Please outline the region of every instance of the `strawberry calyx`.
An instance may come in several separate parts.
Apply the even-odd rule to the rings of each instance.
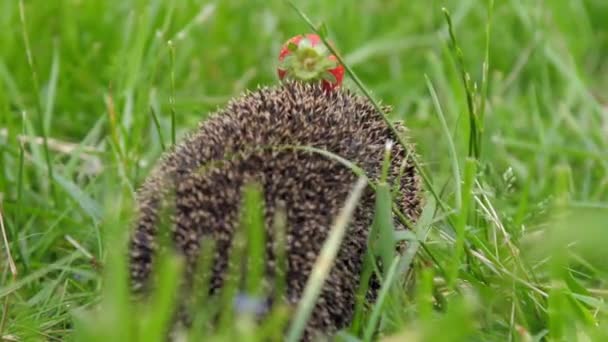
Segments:
[[[337,83],[336,77],[330,71],[339,66],[338,62],[324,44],[312,40],[310,36],[303,37],[299,36],[289,41],[286,45],[286,50],[282,51],[280,58],[279,75],[281,79],[286,77],[300,80],[308,82],[323,80],[332,83]]]

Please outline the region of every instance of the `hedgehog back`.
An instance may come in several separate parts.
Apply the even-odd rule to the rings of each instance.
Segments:
[[[269,276],[273,274],[274,265],[272,221],[279,205],[285,209],[286,219],[287,288],[286,301],[297,304],[320,249],[357,176],[348,167],[333,159],[305,147],[329,151],[362,168],[371,180],[379,175],[386,142],[394,138],[391,131],[369,101],[348,91],[327,92],[316,86],[289,81],[280,86],[260,89],[233,100],[223,109],[199,125],[198,129],[164,156],[138,193],[139,215],[130,245],[131,277],[135,290],[143,288],[151,271],[153,257],[158,244],[157,229],[162,204],[169,198],[174,208],[172,234],[177,250],[184,254],[187,262],[186,281],[192,280],[203,239],[214,239],[216,248],[210,290],[215,291],[222,286],[232,239],[237,228],[243,186],[254,181],[263,189],[267,235],[267,266]],[[368,188],[358,205],[333,267],[323,289],[307,328],[307,337],[316,331],[328,333],[347,326],[352,316],[368,233],[373,219],[374,193]],[[414,222],[420,213],[419,184],[411,158],[413,153],[399,145],[393,145],[390,172],[392,181],[399,179],[400,210]]]

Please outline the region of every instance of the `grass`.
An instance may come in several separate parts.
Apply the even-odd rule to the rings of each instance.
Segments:
[[[386,267],[380,301],[357,315],[352,327],[338,336],[347,340],[473,340],[520,341],[605,340],[608,329],[608,269],[605,265],[608,211],[608,75],[608,6],[603,0],[509,1],[361,1],[299,1],[294,4],[316,24],[322,23],[353,75],[345,84],[395,108],[388,119],[404,121],[417,148],[419,166],[426,176],[426,208],[412,235],[403,236],[413,248]],[[0,338],[7,340],[159,340],[174,298],[175,276],[183,271],[180,260],[167,256],[153,300],[141,307],[127,301],[124,264],[124,237],[131,222],[134,193],[162,151],[232,97],[259,84],[275,84],[276,55],[281,43],[294,34],[312,30],[288,4],[280,0],[261,1],[52,1],[32,0],[0,2],[0,205],[3,235],[0,263]],[[214,335],[218,340],[232,338],[280,339],[282,328],[288,328],[285,308],[279,307],[257,328],[250,317],[224,314]],[[246,197],[244,226],[256,226],[255,191]],[[212,311],[203,311],[197,324],[204,328]],[[254,243],[238,253],[261,253]],[[254,278],[247,285],[254,294],[259,290]],[[265,241],[250,231],[249,241]],[[380,181],[375,191],[387,191]],[[386,203],[376,212],[387,213]],[[137,319],[132,312],[147,312]],[[202,337],[192,330],[191,339]]]

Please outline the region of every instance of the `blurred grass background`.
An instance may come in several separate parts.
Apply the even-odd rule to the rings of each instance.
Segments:
[[[394,107],[391,119],[404,121],[436,189],[451,209],[437,214],[426,242],[436,259],[419,262],[440,273],[428,284],[428,273],[419,272],[418,277],[450,305],[437,309],[438,315],[420,315],[415,298],[402,305],[401,320],[386,331],[397,333],[400,326],[416,336],[426,336],[425,322],[484,340],[565,339],[582,326],[593,339],[606,329],[606,256],[608,203],[608,2],[602,0],[496,0],[492,11],[487,109],[477,176],[472,189],[473,216],[466,228],[465,254],[458,276],[459,285],[474,294],[475,305],[460,291],[442,291],[441,267],[449,265],[455,240],[448,219],[457,214],[452,167],[456,161],[464,171],[468,134],[466,99],[461,76],[449,47],[448,29],[441,7],[449,9],[466,69],[479,87],[482,77],[489,1],[468,0],[390,1],[299,1],[298,6],[316,22],[326,22],[330,38],[375,97]],[[98,301],[101,287],[100,268],[106,252],[102,229],[105,217],[117,215],[111,222],[129,228],[133,193],[163,150],[153,117],[157,115],[164,142],[171,142],[171,112],[175,111],[178,138],[235,95],[259,85],[276,84],[276,57],[281,44],[290,36],[311,30],[284,1],[155,1],[9,0],[0,2],[0,202],[7,240],[18,274],[12,276],[4,243],[0,267],[0,298],[4,304],[0,337],[60,340],[72,336],[72,309],[90,306]],[[424,76],[432,82],[453,137],[445,136]],[[458,159],[450,158],[449,139],[455,142]],[[568,249],[575,237],[584,237],[580,248]],[[48,136],[49,161],[39,137]],[[560,260],[562,268],[550,266],[553,259]],[[51,161],[53,179],[45,166]],[[457,324],[462,318],[472,325]],[[552,258],[556,251],[565,258]]]

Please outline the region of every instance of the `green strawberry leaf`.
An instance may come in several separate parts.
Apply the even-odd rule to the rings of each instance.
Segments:
[[[323,74],[322,78],[327,81],[331,83],[337,83],[337,79],[336,78],[333,74],[328,71],[325,71]]]
[[[312,48],[312,43],[309,38],[304,38],[302,39],[301,39],[298,45],[299,48]]]
[[[294,69],[293,72],[294,77],[299,80],[308,81],[312,81],[318,79],[319,79],[319,71],[315,69],[313,70],[308,70],[301,68],[297,69]]]
[[[333,69],[338,66],[338,63],[335,61],[330,60],[326,58],[321,61],[319,61],[319,66],[318,68],[322,70],[329,70]]]
[[[314,49],[320,56],[326,56],[330,53],[329,52],[328,48],[322,43],[315,46]]]
[[[281,63],[286,65],[289,64],[293,63],[294,59],[295,59],[294,55],[287,55],[282,59]]]
[[[295,43],[290,41],[287,45],[287,47],[288,51],[293,52],[297,51],[298,47],[298,44]]]

